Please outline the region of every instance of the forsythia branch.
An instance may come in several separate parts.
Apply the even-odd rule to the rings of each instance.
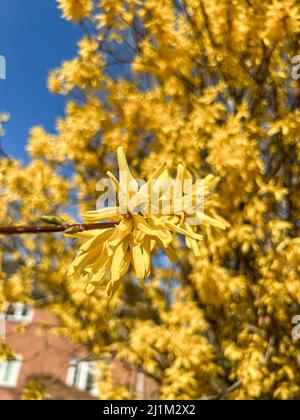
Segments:
[[[40,226],[42,225],[34,226],[0,226],[0,235],[14,235],[31,234],[48,233],[52,233],[65,232],[71,230],[77,231],[79,232],[92,230],[99,229],[106,229],[115,227],[116,223],[101,223],[79,224],[66,223],[56,226]]]

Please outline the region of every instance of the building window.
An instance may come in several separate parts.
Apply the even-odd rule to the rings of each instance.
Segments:
[[[22,362],[21,357],[19,357],[19,356],[12,360],[1,360],[0,363],[0,387],[11,388],[15,388],[17,385]]]
[[[137,372],[136,381],[136,392],[139,398],[140,397],[144,397],[145,391],[145,376],[143,372]]]
[[[88,391],[92,396],[99,397],[99,390],[95,387],[94,380],[94,376],[95,370],[94,363],[90,361],[80,361],[76,358],[72,358],[69,367],[67,375],[67,385],[74,387],[82,391]]]
[[[21,323],[31,323],[33,318],[34,311],[33,310],[29,305],[22,303],[10,303],[6,311],[6,320],[10,322]]]

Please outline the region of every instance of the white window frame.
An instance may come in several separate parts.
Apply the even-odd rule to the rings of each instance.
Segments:
[[[136,381],[136,392],[140,397],[144,397],[145,393],[145,375],[143,372],[139,371],[137,372]]]
[[[89,392],[92,396],[97,397],[99,396],[99,391],[97,387],[96,387],[94,383],[92,389],[88,391],[87,388],[88,377],[89,373],[95,374],[96,370],[93,361],[82,361],[77,358],[73,357],[70,362],[69,369],[68,367],[66,382],[68,386],[77,388],[78,390]]]
[[[0,313],[0,340],[6,340],[6,314],[4,313]]]
[[[22,356],[20,355],[16,355],[14,359],[6,360],[0,360],[0,387],[3,388],[16,388],[17,386],[20,372],[22,363]],[[7,367],[9,363],[14,363],[13,369],[10,380],[8,381],[4,381],[3,377],[1,377],[1,375],[3,371],[3,369],[7,369]]]
[[[9,305],[13,305],[14,310],[14,314],[10,314],[6,313],[6,319],[8,322],[29,324],[33,321],[34,312],[33,308],[27,305],[28,309],[26,316],[22,313],[26,304],[19,302],[15,302],[17,303],[12,303]],[[7,311],[9,307],[8,305],[7,309]]]

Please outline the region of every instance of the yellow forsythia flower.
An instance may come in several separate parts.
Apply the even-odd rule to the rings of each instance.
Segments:
[[[35,379],[30,379],[23,390],[22,396],[22,400],[41,400],[48,399],[50,396],[46,389],[46,388],[39,380]]]
[[[140,187],[130,172],[123,148],[119,147],[117,151],[120,174],[120,183],[110,172],[108,174],[118,195],[119,206],[106,208],[89,212],[84,216],[84,220],[89,223],[95,223],[103,221],[110,221],[116,223],[115,227],[101,230],[97,229],[71,235],[85,240],[68,272],[69,276],[79,272],[88,277],[89,283],[86,293],[92,293],[97,285],[105,279],[106,275],[110,272],[110,280],[106,291],[110,297],[116,292],[122,278],[128,271],[131,264],[134,269],[137,277],[142,284],[151,271],[150,256],[157,243],[162,247],[172,262],[176,262],[177,258],[176,253],[172,245],[176,233],[180,234],[185,236],[187,245],[198,255],[197,241],[203,240],[202,236],[194,232],[193,228],[187,222],[192,210],[187,214],[184,206],[182,188],[176,188],[183,184],[186,177],[184,167],[178,166],[177,183],[170,178],[168,173],[162,165],[155,171],[146,184]],[[200,222],[224,229],[226,224],[197,211],[196,205],[201,193],[193,185],[189,197],[194,211]],[[170,185],[173,193],[169,195],[163,186]],[[166,213],[166,202],[169,197],[169,201]],[[210,177],[203,181],[211,181]],[[153,197],[158,198],[155,202]]]
[[[75,23],[77,23],[87,17],[88,17],[93,8],[93,3],[89,0],[57,0],[59,4],[59,9],[61,9],[63,13],[63,17],[67,20],[71,20]]]

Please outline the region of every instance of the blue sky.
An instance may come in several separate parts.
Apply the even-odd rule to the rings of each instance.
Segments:
[[[25,147],[28,136],[28,130],[35,125],[42,125],[49,131],[53,131],[56,116],[63,114],[64,104],[64,98],[51,95],[47,89],[46,80],[49,69],[57,67],[65,59],[72,58],[76,51],[76,41],[80,38],[81,32],[69,22],[64,21],[61,17],[55,0],[0,0],[0,54],[6,58],[7,80],[0,80],[0,112],[5,111],[11,113],[11,120],[6,126],[6,136],[2,142],[4,150],[11,156],[27,161]]]

